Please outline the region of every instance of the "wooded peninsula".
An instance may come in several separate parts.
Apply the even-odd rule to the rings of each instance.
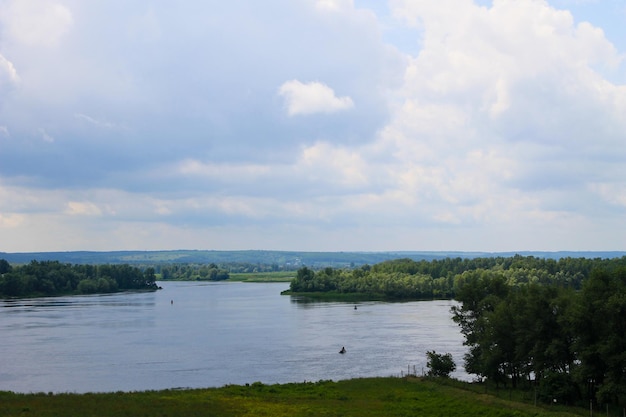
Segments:
[[[28,264],[14,267],[5,260],[0,258],[0,297],[26,297],[105,293],[132,290],[157,290],[155,270],[150,267],[144,270],[126,265],[74,265],[62,263],[55,261],[32,261]]]

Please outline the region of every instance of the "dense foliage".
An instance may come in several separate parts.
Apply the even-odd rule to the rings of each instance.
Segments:
[[[393,299],[410,299],[431,298],[435,296],[448,297],[452,295],[448,292],[449,284],[447,278],[434,279],[430,276],[422,274],[410,274],[402,272],[375,271],[367,265],[353,270],[327,268],[317,271],[304,267],[298,270],[296,276],[290,284],[290,290],[295,293],[332,292],[343,294],[363,294],[373,297],[383,297]]]
[[[451,354],[449,353],[443,354],[439,354],[434,351],[426,351],[427,360],[428,376],[437,377],[449,377],[450,374],[456,370],[456,365]]]
[[[580,289],[583,281],[595,269],[605,269],[621,265],[626,267],[626,257],[610,259],[563,258],[558,260],[516,255],[512,257],[466,258],[447,258],[442,260],[416,261],[409,259],[390,260],[371,266],[367,265],[354,269],[336,269],[328,267],[317,271],[304,267],[299,269],[296,277],[291,283],[290,290],[294,293],[333,292],[341,294],[348,293],[364,294],[374,297],[381,297],[389,299],[415,299],[454,298],[459,288],[471,273],[481,273],[487,271],[502,278],[508,286],[517,286],[531,283],[552,284],[562,287]]]
[[[67,294],[77,294],[106,293],[127,290],[157,289],[156,276],[153,268],[148,268],[144,271],[128,265],[74,265],[61,263],[57,261],[34,261],[25,265],[12,267],[9,263],[0,259],[0,297],[49,296]]]
[[[626,405],[626,269],[620,260],[611,267],[593,270],[579,291],[558,281],[542,285],[535,282],[514,286],[510,285],[504,275],[493,271],[479,270],[465,272],[455,298],[463,304],[453,309],[454,320],[461,326],[469,351],[465,359],[465,367],[468,372],[501,384],[534,384],[541,400],[572,404],[577,402]]]
[[[229,274],[228,270],[219,267],[213,263],[208,264],[175,264],[159,266],[156,266],[156,270],[160,273],[160,278],[163,280],[199,280],[220,281],[229,279]]]

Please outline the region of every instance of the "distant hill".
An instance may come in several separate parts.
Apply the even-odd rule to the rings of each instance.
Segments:
[[[564,251],[554,252],[532,251],[508,252],[416,251],[380,252],[312,252],[257,250],[227,251],[199,250],[172,250],[168,251],[117,251],[103,252],[91,251],[0,253],[0,259],[4,259],[12,264],[23,264],[35,261],[55,260],[63,263],[80,264],[143,264],[194,263],[246,263],[297,267],[305,265],[312,267],[333,267],[356,266],[366,264],[372,265],[390,259],[408,258],[418,261],[451,258],[469,258],[503,256],[508,257],[517,255],[557,259],[568,257],[603,258],[614,258],[626,256],[626,251]]]

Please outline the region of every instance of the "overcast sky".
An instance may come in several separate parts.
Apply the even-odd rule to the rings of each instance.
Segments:
[[[0,0],[0,252],[88,250],[243,249],[329,251],[455,250],[474,251],[555,250],[626,250],[626,0],[229,0],[149,1],[103,0]]]

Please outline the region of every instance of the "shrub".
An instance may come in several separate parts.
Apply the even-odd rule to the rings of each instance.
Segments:
[[[434,351],[427,351],[426,354],[427,358],[428,376],[441,377],[449,377],[450,373],[456,369],[456,365],[450,353],[442,354],[438,354]]]

